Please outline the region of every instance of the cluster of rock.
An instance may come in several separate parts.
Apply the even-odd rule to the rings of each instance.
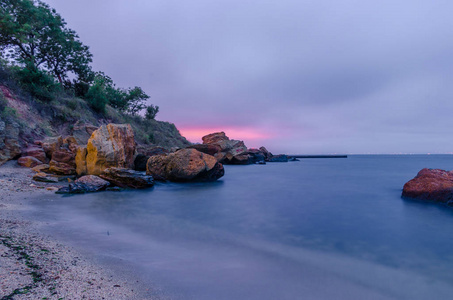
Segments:
[[[93,131],[85,146],[72,136],[52,138],[44,141],[39,141],[21,151],[21,156],[18,160],[18,164],[22,166],[32,168],[36,173],[33,179],[38,181],[55,182],[66,180],[70,181],[68,186],[60,189],[58,193],[80,193],[93,192],[115,188],[129,188],[140,189],[154,186],[154,180],[187,181],[215,181],[224,175],[223,165],[212,156],[201,152],[195,149],[181,149],[175,152],[171,152],[161,147],[154,147],[146,149],[137,147],[131,126],[127,124],[107,124]]]
[[[248,149],[245,145],[243,141],[237,140],[229,139],[224,132],[217,132],[204,136],[202,139],[203,143],[190,146],[187,148],[192,148],[204,153],[214,156],[217,160],[219,162],[223,164],[244,165],[251,164],[263,164],[267,162],[287,162],[289,158],[285,155],[274,155],[268,151],[265,147],[261,147],[258,149]]]
[[[403,188],[402,197],[437,202],[453,206],[453,171],[448,171],[437,169],[429,169],[425,168],[418,173],[416,177],[406,183]]]

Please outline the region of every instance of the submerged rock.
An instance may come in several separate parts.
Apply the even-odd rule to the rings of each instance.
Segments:
[[[151,187],[155,184],[152,176],[144,174],[144,172],[141,172],[123,168],[117,168],[113,167],[104,170],[100,176],[101,178],[106,180],[117,186],[121,187],[126,188],[142,189]]]
[[[224,169],[222,164],[218,162],[216,158],[210,155],[200,152],[195,149],[183,149],[168,155],[162,155],[150,157],[147,164],[147,174],[151,175],[158,180],[183,181],[214,181],[220,178],[224,175]]]
[[[106,189],[110,184],[109,182],[97,176],[91,175],[87,175],[81,177],[74,182],[70,183],[68,187],[63,187],[58,190],[57,193],[62,194],[77,194],[95,192],[101,191]]]
[[[453,205],[453,171],[448,171],[437,169],[429,169],[425,168],[418,173],[416,177],[406,183],[403,188],[402,197],[418,199],[444,203],[448,205]]]
[[[271,162],[288,162],[288,156],[283,154],[279,154],[281,155],[275,155],[271,157],[268,161]]]

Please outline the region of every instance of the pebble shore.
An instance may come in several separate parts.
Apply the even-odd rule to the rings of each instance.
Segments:
[[[21,212],[26,208],[28,199],[38,196],[47,195],[55,198],[55,190],[59,187],[57,182],[52,184],[32,182],[33,173],[30,169],[18,167],[15,161],[10,161],[0,167],[0,300],[15,299],[150,299],[139,295],[136,285],[99,265],[94,264],[89,259],[84,257],[74,249],[39,232],[39,221],[27,219]]]

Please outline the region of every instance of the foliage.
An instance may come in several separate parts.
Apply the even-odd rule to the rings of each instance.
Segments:
[[[136,115],[146,107],[145,102],[149,97],[140,87],[136,87],[128,89],[117,88],[112,79],[101,71],[94,74],[94,83],[89,88],[84,98],[91,104],[94,102],[104,103],[103,106],[107,104],[120,111],[132,115]],[[96,104],[99,109],[97,109],[100,113],[105,110]],[[95,93],[98,97],[93,98]],[[102,102],[98,101],[102,98]]]
[[[100,113],[104,113],[105,111],[105,107],[108,102],[108,100],[106,90],[106,82],[99,77],[95,79],[93,84],[89,87],[88,92],[87,92],[85,97],[88,102],[92,108],[96,111]]]
[[[61,84],[72,73],[81,79],[85,79],[89,77],[91,70],[89,64],[92,60],[92,55],[89,51],[89,48],[81,43],[77,34],[73,30],[66,28],[66,23],[56,11],[40,0],[3,0],[0,4],[0,48],[2,51],[2,56],[10,60],[29,67],[50,72]]]
[[[159,106],[155,106],[151,104],[152,105],[147,106],[146,109],[145,118],[148,120],[155,119],[156,116],[159,111]]]
[[[0,93],[0,113],[2,113],[8,105],[8,102],[7,101],[1,92]]]
[[[19,81],[22,87],[27,91],[33,96],[42,101],[49,102],[55,98],[55,93],[59,91],[60,87],[50,75],[44,71],[38,69],[32,65],[29,65],[25,68],[17,68],[15,74]]]

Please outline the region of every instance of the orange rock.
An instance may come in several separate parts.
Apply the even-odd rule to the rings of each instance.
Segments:
[[[41,165],[42,163],[41,161],[34,157],[30,156],[26,156],[24,157],[20,157],[18,160],[18,164],[21,166],[25,167],[32,168],[38,165]]]

